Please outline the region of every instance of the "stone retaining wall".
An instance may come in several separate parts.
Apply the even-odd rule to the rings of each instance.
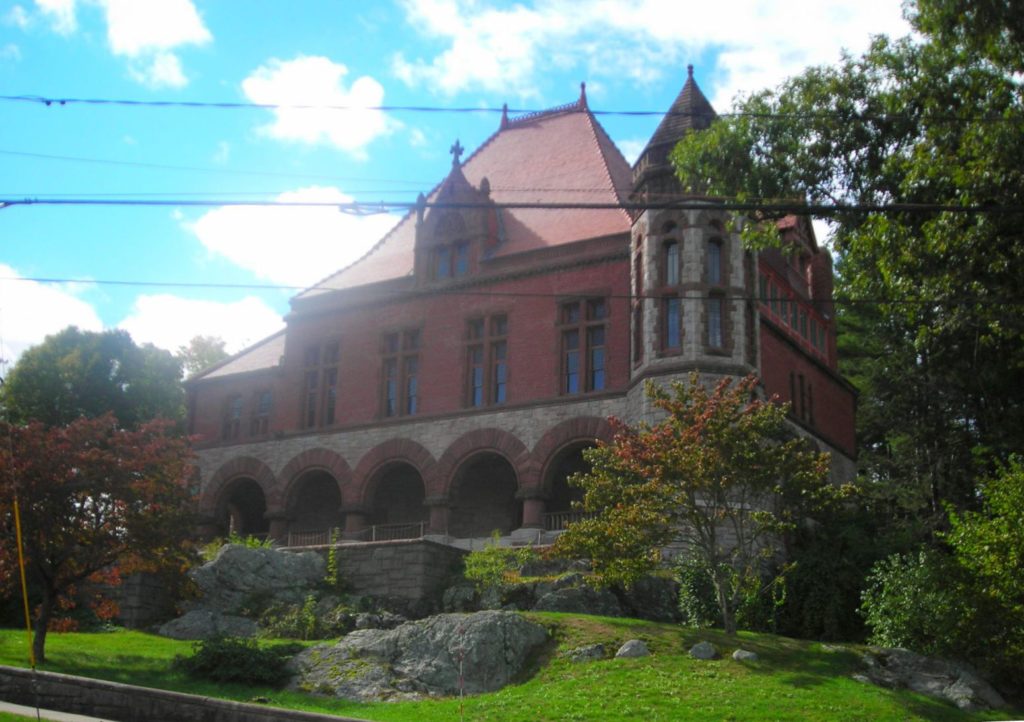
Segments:
[[[461,563],[466,551],[426,539],[415,539],[345,545],[337,547],[339,575],[349,590],[356,595],[399,598],[415,602],[438,598],[444,587],[461,568]],[[326,547],[309,547],[313,550],[326,555]],[[295,552],[307,548],[293,548]]]
[[[323,715],[241,703],[47,672],[0,666],[0,700],[33,707],[37,704],[46,709],[93,716],[124,722],[362,722],[355,718]]]

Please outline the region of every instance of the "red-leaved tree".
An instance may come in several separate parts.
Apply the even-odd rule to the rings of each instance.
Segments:
[[[45,661],[46,634],[59,600],[85,579],[119,564],[123,568],[163,565],[185,559],[186,539],[192,527],[189,482],[192,470],[188,440],[174,434],[169,422],[153,421],[129,431],[119,427],[115,418],[109,414],[97,418],[76,420],[66,426],[47,427],[35,422],[22,426],[0,426],[0,532],[0,580],[8,588],[18,580],[13,501],[19,501],[28,583],[40,600],[34,622],[33,653],[38,663]]]

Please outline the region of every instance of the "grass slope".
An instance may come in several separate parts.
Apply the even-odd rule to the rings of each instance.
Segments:
[[[696,630],[635,620],[530,612],[529,617],[551,628],[554,641],[538,661],[539,670],[529,680],[494,693],[464,699],[464,719],[505,721],[564,720],[870,720],[935,720],[946,721],[1010,719],[1009,713],[966,714],[945,703],[911,693],[886,690],[858,682],[849,676],[860,668],[855,652],[830,651],[817,644],[764,634],[742,633],[735,640],[713,630]],[[194,681],[169,668],[174,655],[189,653],[191,644],[133,632],[98,634],[51,634],[48,638],[48,670],[242,701],[269,697],[273,705],[385,721],[416,720],[426,722],[459,719],[459,699],[393,703],[359,704],[272,689]],[[654,654],[648,658],[575,663],[560,658],[557,651],[601,641],[610,653],[631,637],[645,640]],[[25,666],[25,633],[0,629],[0,664]],[[710,662],[693,661],[686,653],[692,644],[705,639],[716,643],[725,658]],[[759,662],[740,664],[727,657],[738,645],[760,654]]]

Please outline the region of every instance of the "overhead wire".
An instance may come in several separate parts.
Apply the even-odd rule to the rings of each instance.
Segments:
[[[27,282],[46,284],[67,284],[145,287],[156,287],[202,289],[294,291],[315,290],[325,292],[339,291],[344,289],[321,284],[312,285],[299,285],[272,283],[234,283],[212,282],[152,281],[137,279],[102,279],[55,277],[0,276],[0,281]],[[828,301],[836,305],[947,305],[951,306],[971,304],[987,306],[1024,305],[1024,293],[1019,297],[984,298],[977,296],[956,296],[944,299],[932,298],[854,298],[836,297]],[[431,288],[415,290],[448,295],[492,297],[525,298],[565,298],[565,292],[542,292],[479,290],[473,288],[447,287],[439,286]],[[730,301],[760,302],[765,301],[758,295],[718,293],[707,295],[698,294],[686,296],[683,300],[705,300],[714,298]],[[630,293],[622,294],[610,293],[603,296],[611,300],[658,300],[665,297],[659,293]]]

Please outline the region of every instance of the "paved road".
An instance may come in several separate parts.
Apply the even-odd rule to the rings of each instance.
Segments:
[[[109,720],[62,712],[43,710],[39,710],[39,719],[55,722],[116,722]],[[0,701],[0,712],[7,712],[21,715],[33,719],[37,719],[37,713],[36,708],[18,705]]]

